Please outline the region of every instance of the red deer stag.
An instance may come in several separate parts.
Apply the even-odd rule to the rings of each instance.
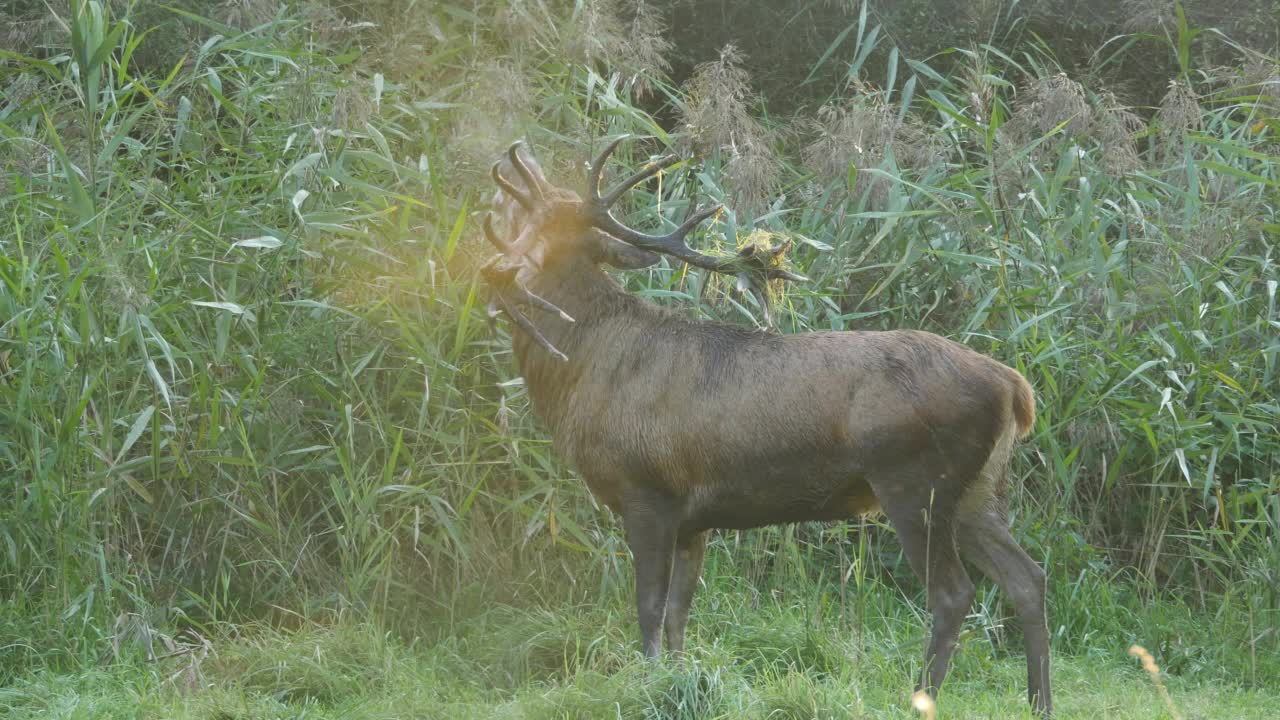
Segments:
[[[671,653],[682,652],[690,604],[699,580],[707,531],[805,521],[833,521],[882,509],[896,530],[912,569],[925,583],[932,624],[920,686],[932,694],[941,686],[975,592],[961,557],[993,579],[1011,599],[1025,637],[1030,703],[1046,718],[1051,708],[1044,572],[1010,536],[1003,506],[1006,466],[1014,441],[1031,430],[1035,413],[1032,389],[1018,372],[953,341],[923,331],[819,332],[783,335],[684,318],[625,292],[600,266],[635,269],[651,265],[663,254],[717,273],[753,273],[758,279],[803,279],[740,255],[720,259],[690,249],[683,238],[719,208],[701,209],[665,236],[644,234],[617,221],[610,210],[625,192],[678,161],[672,157],[650,164],[602,195],[601,175],[615,140],[591,164],[586,197],[549,184],[537,164],[514,144],[491,173],[500,190],[493,201],[508,230],[500,237],[490,213],[483,224],[487,238],[501,251],[481,271],[492,292],[491,312],[505,311],[517,328],[512,342],[535,412],[551,430],[557,450],[573,464],[597,498],[621,517],[633,558],[639,623],[646,656],[660,656],[662,630]],[[548,312],[550,322],[536,325],[524,312]]]

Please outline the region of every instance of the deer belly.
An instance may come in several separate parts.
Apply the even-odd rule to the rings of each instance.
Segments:
[[[829,521],[853,518],[879,510],[879,502],[865,479],[856,476],[833,481],[818,479],[792,479],[775,482],[725,485],[711,492],[696,493],[691,513],[693,524],[703,528],[745,529],[770,525],[809,521]]]

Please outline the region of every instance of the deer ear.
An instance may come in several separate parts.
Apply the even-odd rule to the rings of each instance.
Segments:
[[[595,261],[605,263],[619,269],[628,270],[634,270],[648,267],[658,262],[659,256],[652,252],[638,248],[617,239],[603,232],[596,231],[591,233],[592,256]]]

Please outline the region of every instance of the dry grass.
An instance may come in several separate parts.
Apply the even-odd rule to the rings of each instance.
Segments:
[[[246,30],[268,23],[280,12],[282,5],[275,0],[222,0],[214,10],[213,17],[233,27]]]
[[[1144,167],[1139,154],[1138,136],[1147,128],[1145,122],[1130,108],[1122,104],[1113,93],[1106,92],[1100,95],[1093,134],[1102,148],[1104,167],[1110,176],[1118,177]]]
[[[1200,106],[1198,96],[1186,82],[1174,79],[1169,82],[1168,90],[1161,102],[1155,117],[1155,122],[1159,130],[1159,141],[1166,154],[1177,154],[1181,152],[1183,138],[1187,133],[1200,130],[1203,126],[1203,111]]]
[[[683,114],[683,127],[695,149],[701,153],[724,152],[727,156],[724,169],[737,202],[749,209],[759,209],[776,191],[781,165],[773,146],[774,138],[754,117],[752,110],[758,99],[751,88],[749,75],[741,66],[741,55],[733,45],[723,47],[718,60],[698,65],[685,87],[687,97]]]
[[[918,174],[940,164],[945,156],[943,148],[933,135],[909,118],[899,122],[897,108],[886,105],[882,96],[867,87],[855,84],[851,87],[849,96],[843,100],[823,106],[817,113],[817,118],[807,124],[813,138],[803,149],[802,155],[805,165],[814,171],[821,183],[844,182],[853,166],[859,170],[878,167],[890,153],[899,168]],[[860,173],[852,190],[855,196],[860,196],[875,184],[875,188],[869,207],[880,210],[887,188],[886,183],[878,182],[870,173]]]
[[[1133,32],[1141,32],[1157,34],[1164,34],[1174,32],[1177,25],[1175,6],[1175,0],[1123,0],[1122,9],[1125,18],[1124,23],[1126,30]]]
[[[1129,655],[1140,660],[1143,670],[1148,674],[1160,695],[1173,720],[1182,720],[1182,716],[1175,705],[1161,676],[1161,671],[1150,652],[1140,645],[1132,645],[1129,650]]]
[[[1014,110],[1002,131],[1016,144],[1024,145],[1060,126],[1068,136],[1082,135],[1090,129],[1094,120],[1094,112],[1088,103],[1085,88],[1062,72],[1045,77],[1037,78],[1019,92],[1014,103]]]
[[[632,72],[632,84],[636,98],[643,98],[649,95],[653,89],[652,77],[662,77],[670,68],[668,57],[673,48],[671,42],[665,38],[666,25],[660,11],[644,1],[640,0],[636,5],[634,16],[632,20],[626,52]]]

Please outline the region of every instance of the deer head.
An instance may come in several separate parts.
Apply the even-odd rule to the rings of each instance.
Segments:
[[[550,185],[536,160],[525,155],[521,142],[511,145],[503,159],[494,164],[490,172],[499,189],[494,198],[494,210],[485,216],[484,234],[500,252],[480,270],[493,292],[489,316],[501,310],[539,345],[561,360],[567,359],[516,306],[524,304],[558,316],[561,321],[574,322],[566,312],[528,290],[529,281],[546,266],[553,254],[571,253],[621,269],[639,269],[657,263],[660,253],[713,272],[737,275],[740,288],[749,288],[761,298],[760,285],[772,279],[805,280],[771,262],[789,247],[788,242],[761,253],[750,247],[736,255],[719,257],[696,252],[684,240],[695,227],[721,210],[719,204],[694,211],[692,203],[689,214],[675,230],[663,235],[647,234],[624,225],[613,216],[613,209],[624,193],[680,161],[672,154],[648,164],[606,193],[601,192],[604,165],[625,136],[612,141],[591,164],[586,199],[571,190]],[[495,215],[503,218],[509,234],[501,237],[494,226]]]

